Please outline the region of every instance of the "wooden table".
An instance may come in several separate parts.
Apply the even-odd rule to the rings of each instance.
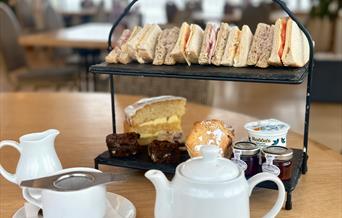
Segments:
[[[88,70],[91,64],[98,62],[96,61],[101,51],[106,51],[108,37],[112,24],[108,23],[88,23],[84,24],[49,32],[31,34],[23,35],[19,37],[19,42],[22,46],[27,47],[38,47],[61,48],[69,48],[80,49],[79,53],[83,60],[80,64],[80,67],[85,69],[86,90],[89,91],[89,75]],[[97,76],[93,75],[94,83],[94,88],[96,84],[96,77]]]
[[[111,28],[112,24],[108,23],[89,23],[62,29],[55,31],[39,33],[23,35],[19,37],[19,42],[22,46],[31,47],[35,46],[40,47],[64,47],[68,48],[91,49],[107,49],[107,41],[109,32]]]
[[[64,168],[80,166],[93,167],[95,157],[106,149],[105,142],[105,136],[111,132],[111,121],[110,98],[107,94],[51,93],[9,93],[0,95],[0,140],[11,139],[17,140],[22,134],[53,128],[59,129],[61,133],[57,138],[55,146]],[[320,144],[311,141],[309,148],[309,172],[302,178],[293,194],[293,209],[289,211],[282,210],[278,217],[294,218],[303,217],[313,217],[338,218],[342,216],[342,156]],[[155,193],[153,186],[143,175],[140,171],[104,166],[100,169],[107,172],[123,172],[131,174],[127,182],[108,185],[108,191],[114,192],[126,197],[136,205],[138,218],[153,218],[153,212]],[[255,118],[244,115],[219,109],[188,103],[186,114],[183,121],[185,134],[188,133],[194,121],[210,118],[218,118],[233,126],[236,131],[237,139],[247,137],[243,127],[244,123]],[[0,217],[9,218],[24,202],[19,188],[1,177],[0,182]],[[251,199],[251,210],[252,217],[259,218],[270,208],[277,194],[274,190],[258,189],[253,192]],[[136,101],[138,97],[119,95],[116,99],[118,131],[122,131],[123,107]],[[18,157],[17,152],[9,148],[4,148],[1,152],[1,164],[7,169],[14,172]],[[288,138],[288,144],[292,147],[301,147],[302,137],[290,131]]]

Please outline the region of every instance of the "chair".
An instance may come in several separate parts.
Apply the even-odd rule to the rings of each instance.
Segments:
[[[254,33],[259,22],[268,23],[270,23],[269,18],[271,13],[271,9],[270,4],[262,3],[264,4],[261,4],[257,7],[251,5],[247,5],[246,7],[242,9],[242,16],[240,20],[237,24],[237,25],[241,27],[243,25],[247,24],[250,28],[253,33]]]
[[[44,26],[44,30],[48,31],[57,30],[63,28],[64,28],[65,24],[64,25],[63,17],[59,14],[56,11],[49,2],[46,2],[45,5],[44,12],[43,10]]]
[[[33,14],[32,1],[28,2],[28,0],[16,0],[15,9],[16,14],[18,18],[18,20],[22,28],[25,32],[33,32],[36,30],[35,21]]]
[[[20,27],[17,19],[9,7],[4,3],[0,2],[0,18],[1,28],[7,31],[0,31],[0,51],[3,57],[8,79],[15,85],[16,91],[26,85],[33,85],[35,89],[36,89],[42,86],[55,86],[57,90],[62,86],[69,84],[75,86],[78,77],[76,69],[71,67],[56,66],[43,69],[29,69],[25,56],[25,51],[18,43],[18,38],[20,34]]]

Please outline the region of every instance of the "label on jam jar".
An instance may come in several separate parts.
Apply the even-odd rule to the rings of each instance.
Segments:
[[[244,171],[246,170],[248,166],[247,165],[244,161],[240,159],[240,157],[242,153],[240,150],[235,150],[235,149],[233,150],[234,156],[235,157],[231,159],[235,164]]]
[[[278,176],[280,175],[280,169],[278,167],[273,164],[274,156],[274,155],[267,154],[265,155],[266,161],[266,162],[262,164],[262,170],[263,172],[267,172],[275,175]]]

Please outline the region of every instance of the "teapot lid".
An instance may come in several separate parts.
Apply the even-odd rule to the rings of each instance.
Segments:
[[[203,157],[196,157],[189,160],[183,163],[180,167],[180,173],[184,176],[190,179],[203,182],[222,182],[236,178],[239,174],[239,170],[237,166],[233,162],[228,159],[221,157],[220,153],[220,149],[218,146],[208,145],[202,145],[200,151]]]

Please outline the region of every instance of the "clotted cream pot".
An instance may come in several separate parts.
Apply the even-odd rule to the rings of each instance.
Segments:
[[[219,148],[216,146],[205,145],[201,147],[202,157],[193,158],[177,166],[175,176],[170,183],[160,170],[150,170],[144,174],[154,185],[156,190],[155,218],[250,218],[249,197],[254,187],[259,183],[266,181],[274,181],[278,187],[278,197],[274,206],[264,217],[267,218],[275,217],[281,209],[285,198],[285,189],[281,180],[277,177],[269,173],[260,173],[254,176],[247,181],[242,170],[230,160],[221,157]]]

